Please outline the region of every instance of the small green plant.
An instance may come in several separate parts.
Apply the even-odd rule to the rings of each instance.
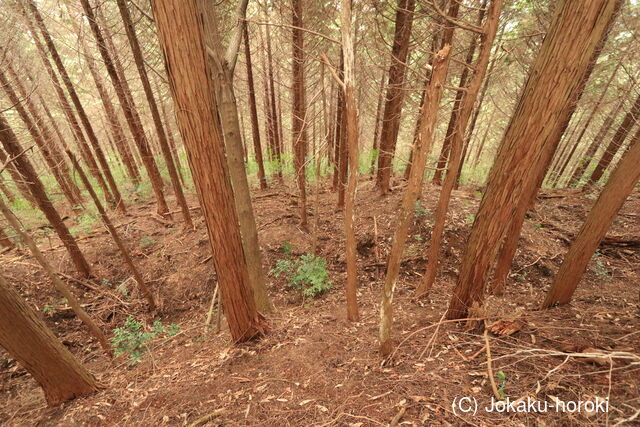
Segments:
[[[465,218],[466,223],[471,224],[475,221],[475,214],[467,214]]]
[[[609,271],[601,253],[599,249],[597,249],[592,258],[593,267],[592,268],[597,277],[601,280],[606,281],[611,280],[611,275]]]
[[[271,271],[276,277],[285,276],[289,287],[293,288],[299,291],[306,297],[315,297],[327,291],[332,286],[332,282],[329,278],[326,262],[324,258],[309,253],[296,258],[290,258],[277,260],[275,266]]]
[[[67,304],[67,299],[63,298],[57,301],[53,298],[51,296],[48,303],[43,306],[42,312],[48,315],[50,314],[54,314],[63,306]]]
[[[160,320],[156,320],[153,324],[151,330],[146,330],[143,323],[130,316],[125,320],[123,327],[115,328],[113,336],[110,341],[115,348],[115,355],[128,354],[131,366],[141,362],[144,350],[150,352],[152,348],[150,341],[155,338],[162,335],[171,336],[176,335],[179,329],[179,325],[173,324],[164,326]]]
[[[141,238],[139,242],[140,246],[143,248],[149,247],[157,243],[157,240],[149,236],[145,236]]]
[[[421,200],[417,200],[415,203],[414,214],[416,218],[418,218],[427,217],[430,213],[429,209],[425,208],[422,204]]]
[[[283,241],[280,248],[282,252],[286,255],[291,255],[292,253],[293,248],[291,243],[288,241]]]
[[[506,375],[503,371],[499,371],[496,375],[496,379],[500,380],[500,384],[498,387],[498,392],[503,399],[505,398],[506,394],[505,390],[507,383],[507,379]]]
[[[543,227],[544,226],[540,223],[535,223],[535,227],[539,229],[542,229]]]
[[[127,290],[126,284],[126,280],[119,285],[117,286],[116,291],[118,291],[123,297],[127,298],[129,295],[128,288]]]
[[[424,240],[422,236],[423,235],[418,234],[414,236],[414,239],[419,242],[422,242]]]
[[[97,221],[95,216],[90,212],[89,212],[78,215],[76,218],[77,225],[70,228],[72,235],[76,237],[80,235],[86,235],[91,234],[95,226]]]

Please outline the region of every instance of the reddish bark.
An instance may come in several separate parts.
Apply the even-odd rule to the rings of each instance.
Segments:
[[[27,158],[13,131],[2,114],[0,114],[0,141],[7,153],[12,158],[16,168],[24,178],[25,182],[34,198],[36,203],[54,229],[69,254],[71,260],[80,274],[86,277],[91,275],[90,267],[79,248],[75,240],[70,233],[56,209],[47,195],[44,187],[31,163]]]
[[[248,84],[249,102],[251,116],[252,132],[252,136],[255,158],[258,165],[258,179],[260,184],[260,188],[264,190],[267,188],[267,183],[263,160],[263,156],[260,137],[259,123],[254,83],[253,71],[252,67],[249,37],[248,26],[246,20],[243,24],[244,40],[244,50],[246,62],[246,68]]]
[[[404,83],[409,52],[409,45],[416,0],[398,0],[396,11],[394,39],[391,54],[391,64],[389,68],[389,73],[382,124],[382,128],[380,138],[378,162],[378,171],[376,179],[376,184],[381,194],[388,194],[390,187],[390,180],[392,172],[392,161],[396,146],[400,123],[402,107],[404,96]]]
[[[237,342],[248,340],[265,332],[266,326],[256,307],[243,251],[242,242],[227,166],[221,127],[216,115],[216,99],[208,76],[206,53],[204,48],[202,22],[195,0],[185,0],[178,2],[171,0],[153,0],[152,4],[170,83],[173,93],[184,143],[189,157],[194,181],[201,203],[213,251],[213,258],[223,304],[233,340]]]

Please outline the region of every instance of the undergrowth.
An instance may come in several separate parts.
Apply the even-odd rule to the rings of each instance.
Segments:
[[[279,277],[284,276],[289,287],[301,292],[304,297],[308,297],[315,298],[330,289],[332,285],[327,268],[327,264],[324,258],[308,253],[296,258],[292,256],[284,259],[277,260],[275,267],[270,271],[274,276]],[[284,253],[290,252],[285,250]]]

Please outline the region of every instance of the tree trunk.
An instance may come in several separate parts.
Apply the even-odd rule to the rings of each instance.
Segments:
[[[230,64],[236,60],[227,57],[223,60],[219,49],[221,45],[217,28],[217,17],[211,4],[200,3],[205,17],[205,30],[206,40],[211,41],[207,46],[212,75],[215,77],[212,81],[216,95],[226,151],[227,160],[233,190],[236,209],[239,221],[246,263],[256,305],[260,312],[269,313],[273,311],[266,288],[256,223],[253,211],[250,192],[243,159],[243,152],[237,104],[233,87],[233,71]],[[244,19],[247,2],[243,2],[244,7],[239,10],[238,20]],[[242,27],[238,26],[236,31],[242,31]]]
[[[465,94],[465,89],[467,86],[470,66],[472,65],[477,45],[477,35],[471,34],[472,38],[460,76],[456,93],[449,122],[433,178],[432,182],[437,185],[441,185],[443,175],[448,163],[451,150],[451,144],[454,133],[458,131],[458,124],[462,100]],[[478,13],[477,25],[481,27],[484,17],[487,0],[483,0],[481,7]],[[474,96],[474,102],[477,95],[477,90]],[[466,129],[466,122],[462,128]],[[451,169],[450,167],[447,174]]]
[[[292,133],[294,157],[294,167],[300,196],[298,201],[300,210],[300,224],[303,229],[307,229],[307,208],[306,185],[306,158],[308,147],[307,137],[305,83],[304,70],[304,48],[302,6],[302,0],[292,0],[292,60],[293,88],[292,127]]]
[[[143,59],[142,53],[129,12],[126,5],[125,0],[116,0],[125,28],[126,32],[140,78],[151,113],[158,137],[161,150],[170,178],[177,202],[182,212],[184,222],[188,228],[193,228],[193,224],[188,206],[185,198],[176,167],[174,163],[167,137],[156,101],[152,90]]]
[[[140,291],[148,301],[150,311],[155,310],[156,306],[154,299],[150,291],[146,285],[142,276],[136,267],[131,258],[128,251],[122,242],[116,230],[99,200],[90,182],[78,162],[69,150],[67,154],[71,160],[72,164],[90,195],[104,224],[111,235],[123,258],[131,271]]]
[[[25,112],[16,95],[9,84],[4,88],[10,99],[13,97],[16,110],[19,111],[20,117],[26,119],[25,123],[30,128],[29,130],[36,143],[40,140],[42,145],[41,151],[54,176],[59,184],[71,206],[77,205],[82,203],[82,196],[79,189],[71,177],[68,166],[58,144],[48,124],[41,115],[35,103],[27,91],[20,78],[11,64],[8,61],[6,65],[8,72],[14,83],[21,98],[23,99],[29,114]],[[29,125],[29,115],[30,113],[32,121]]]
[[[625,116],[622,122],[618,128],[589,179],[587,184],[590,185],[595,184],[600,179],[618,151],[623,144],[627,136],[634,124],[640,120],[640,95],[638,95],[630,111]]]
[[[638,129],[628,150],[610,177],[567,253],[550,289],[542,305],[544,309],[557,304],[564,304],[570,301],[594,253],[610,227],[618,212],[640,179],[640,129]]]
[[[537,192],[548,173],[549,166],[559,143],[563,136],[580,99],[602,49],[607,39],[608,33],[616,15],[621,2],[617,2],[615,10],[607,25],[599,42],[593,52],[591,60],[574,95],[574,100],[568,104],[568,111],[564,122],[558,129],[555,136],[550,137],[551,144],[548,144],[548,149],[543,153],[541,167],[533,187],[528,188],[528,193],[522,197],[503,240],[494,273],[493,281],[490,286],[490,291],[494,294],[503,294],[509,272],[516,252],[519,239],[527,211],[534,206]],[[575,130],[579,126],[576,124]],[[573,138],[569,137],[569,141]]]
[[[345,137],[346,131],[344,123],[344,91],[339,89],[337,92],[336,101],[334,144],[334,171],[332,185],[332,189],[338,192],[338,207],[344,206],[344,187],[345,183],[342,177],[342,165],[349,160],[343,157],[345,153]],[[338,71],[338,76],[341,80],[344,75],[344,56],[341,49],[340,56],[340,63]]]
[[[412,219],[416,201],[421,189],[423,180],[426,156],[432,144],[435,127],[437,122],[439,106],[443,90],[450,57],[450,46],[446,45],[434,58],[432,75],[429,85],[425,89],[425,100],[421,113],[422,117],[419,141],[414,150],[414,162],[408,184],[404,194],[401,207],[398,216],[397,224],[387,265],[384,287],[382,293],[379,336],[381,354],[385,356],[389,355],[393,347],[391,336],[391,332],[393,317],[393,296],[399,272],[402,255],[405,245],[409,226]]]
[[[140,173],[134,157],[126,140],[125,134],[118,117],[114,106],[107,92],[102,79],[96,68],[95,62],[85,43],[83,43],[84,56],[98,92],[107,117],[107,121],[111,129],[114,140],[114,144],[123,162],[128,175],[135,186],[139,185],[141,181]]]
[[[88,0],[81,0],[82,7],[89,23],[99,51],[106,67],[112,83],[114,87],[131,133],[135,141],[155,194],[158,214],[170,218],[169,210],[164,197],[162,179],[158,169],[143,128],[142,123],[133,99],[129,99],[123,85],[123,81],[119,77],[111,57],[109,54],[105,40],[96,20],[96,16]]]
[[[9,188],[2,182],[1,177],[0,179],[0,192],[2,192],[9,202],[14,202],[15,200],[15,196]]]
[[[256,308],[243,249],[242,241],[227,164],[224,156],[225,150],[221,127],[216,115],[216,102],[209,78],[200,12],[195,0],[176,2],[172,0],[153,0],[152,5],[157,25],[160,43],[162,47],[184,143],[190,160],[195,186],[199,195],[213,251],[213,258],[223,304],[232,337],[235,342],[246,341],[266,332],[266,324]]]
[[[499,19],[503,4],[502,0],[492,0],[488,12],[488,17],[483,28],[481,47],[474,73],[467,89],[460,101],[455,120],[455,129],[451,133],[449,142],[451,150],[449,161],[449,168],[440,195],[435,215],[435,221],[432,229],[427,268],[416,293],[422,295],[429,292],[434,282],[437,272],[447,213],[452,191],[456,183],[462,158],[462,148],[466,128],[469,120],[487,68],[492,47],[497,31]],[[466,84],[466,76],[464,78]]]
[[[600,44],[617,9],[617,0],[597,0],[587,4],[569,1],[561,1],[557,3],[554,17],[537,57],[524,90],[502,142],[465,249],[455,290],[450,302],[446,318],[453,319],[462,318],[467,315],[469,308],[483,303],[486,277],[506,230],[517,212],[519,206],[529,203],[532,190],[540,180],[540,176],[551,156],[570,117],[579,93],[584,85],[584,78],[593,62],[594,53]]]
[[[98,183],[103,192],[106,201],[110,206],[114,206],[115,202],[110,190],[87,143],[79,123],[69,102],[58,78],[48,58],[45,48],[42,44],[34,26],[30,18],[24,10],[23,12],[24,20],[32,36],[33,40],[45,69],[50,78],[52,84],[56,93],[60,107],[63,112],[72,131],[72,134],[84,160],[87,164],[92,174]],[[41,101],[43,108],[47,111],[46,103]]]
[[[0,345],[27,370],[34,379],[42,388],[48,405],[55,406],[77,397],[89,395],[97,391],[100,386],[96,380],[58,340],[53,333],[39,317],[7,282],[0,274]]]
[[[385,98],[384,93],[384,89],[387,76],[383,69],[382,75],[380,81],[380,85],[378,93],[378,97],[376,111],[374,126],[374,131],[370,167],[370,173],[372,176],[375,172],[376,162],[379,154],[380,130],[381,126],[381,121],[382,109]]]
[[[595,138],[593,139],[579,163],[569,182],[569,186],[575,186],[582,178],[586,169],[587,169],[604,138],[607,135],[617,116],[624,104],[625,99],[623,96],[605,119],[598,132]]]
[[[7,248],[14,248],[15,246],[8,236],[7,235],[1,227],[0,229],[0,247]]]
[[[68,286],[58,277],[56,272],[38,248],[33,238],[27,232],[23,230],[21,224],[17,218],[4,202],[1,198],[0,201],[0,211],[19,237],[23,244],[27,246],[34,257],[44,270],[58,292],[65,298],[75,314],[87,327],[92,335],[98,340],[100,344],[110,357],[111,355],[111,348],[104,334],[93,320],[82,307],[79,301],[72,292]]]
[[[580,132],[576,138],[574,144],[565,160],[560,167],[558,171],[556,180],[554,181],[553,186],[555,187],[559,182],[580,144],[593,119],[600,108],[604,99],[608,92],[610,85],[622,64],[622,58],[616,66],[614,70],[611,74],[604,87],[601,94],[595,104],[585,122]]]
[[[500,48],[503,35],[507,25],[505,23],[501,28],[494,44],[495,47],[493,56],[487,70],[483,85],[467,129],[463,146],[464,146],[461,160],[461,164],[458,170],[458,174],[454,188],[457,189],[460,183],[460,179],[463,168],[466,162],[469,160],[471,151],[471,141],[477,121],[479,115],[482,110],[482,107],[492,74],[498,58],[498,52]]]
[[[113,195],[116,208],[123,213],[125,212],[125,206],[116,183],[97,138],[92,125],[80,100],[55,45],[37,8],[33,0],[29,0],[28,5],[33,15],[50,54],[53,59],[56,66],[69,95],[75,107],[86,134],[93,149],[106,180]]]
[[[70,177],[63,158],[61,160],[53,145],[54,142],[49,134],[49,139],[45,140],[45,136],[41,132],[44,123],[41,121],[35,122],[26,110],[19,97],[13,89],[2,70],[0,70],[0,84],[12,105],[19,115],[31,137],[40,150],[49,170],[60,187],[64,195],[71,207],[73,207],[81,202],[80,191]],[[30,104],[29,98],[22,98]],[[37,120],[38,116],[33,118]],[[29,105],[33,108],[33,104]]]
[[[378,160],[378,171],[376,179],[376,184],[381,194],[388,194],[390,187],[390,180],[392,173],[392,165],[400,124],[402,105],[404,97],[404,84],[406,68],[409,52],[409,45],[416,0],[398,0],[398,5],[396,11],[395,29],[391,57],[391,64],[389,68],[389,75],[381,130]]]
[[[72,236],[46,193],[44,186],[38,177],[36,172],[31,163],[27,158],[14,133],[4,117],[0,112],[0,141],[7,153],[12,159],[17,169],[24,178],[25,182],[34,198],[36,203],[56,232],[58,236],[67,250],[71,259],[77,270],[82,276],[88,277],[92,274],[89,266],[78,246],[75,240]]]
[[[178,171],[181,182],[184,187],[188,186],[184,173],[179,151],[178,145],[175,138],[171,120],[167,111],[167,106],[158,84],[156,84],[156,91],[158,95],[163,120],[166,127],[167,136],[175,164]]]
[[[13,181],[23,198],[33,207],[37,207],[35,200],[28,187],[26,183],[26,179],[22,176],[13,163],[9,163],[6,168],[9,172]],[[5,165],[8,161],[10,159],[0,146],[0,163]]]
[[[359,320],[357,297],[358,280],[357,275],[357,264],[355,225],[355,204],[357,188],[358,162],[359,149],[358,144],[358,117],[357,104],[355,96],[355,69],[354,48],[352,34],[351,0],[343,0],[341,4],[341,24],[342,44],[344,59],[344,90],[346,125],[346,144],[348,148],[349,166],[349,173],[344,218],[347,270],[346,296],[347,302],[347,318],[351,321]]]
[[[246,68],[248,84],[249,102],[251,116],[252,130],[252,135],[255,158],[258,166],[258,178],[262,191],[268,187],[265,172],[263,158],[260,135],[259,124],[252,66],[248,28],[248,24],[245,20],[243,23],[244,41],[244,49],[246,64]]]
[[[278,125],[279,121],[278,111],[276,103],[276,91],[274,79],[273,63],[271,43],[270,25],[266,25],[267,56],[269,93],[269,103],[271,122],[271,133],[273,140],[273,148],[275,159],[277,176],[280,183],[283,183],[283,176],[282,172],[283,166],[281,133]]]

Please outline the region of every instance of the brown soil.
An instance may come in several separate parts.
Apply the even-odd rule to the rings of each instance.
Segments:
[[[344,293],[345,269],[342,213],[335,209],[335,195],[327,190],[320,195],[319,254],[327,259],[334,285],[331,291],[316,300],[302,300],[280,280],[269,275],[268,285],[278,313],[269,317],[270,331],[262,340],[234,347],[224,326],[219,334],[202,328],[215,282],[204,224],[198,209],[194,209],[196,231],[186,231],[155,216],[151,202],[132,206],[128,215],[113,219],[159,301],[162,323],[178,323],[181,331],[174,337],[159,337],[141,363],[131,367],[125,355],[110,361],[63,303],[55,313],[42,314],[61,340],[105,385],[103,392],[53,408],[47,408],[41,390],[25,371],[0,350],[0,425],[187,425],[211,413],[208,425],[294,426],[309,425],[325,426],[422,425],[555,425],[635,423],[640,419],[640,321],[638,305],[640,254],[637,246],[614,243],[604,245],[581,283],[572,304],[545,311],[536,310],[570,242],[594,201],[592,196],[568,191],[541,198],[526,223],[505,296],[489,298],[483,313],[489,322],[518,330],[511,336],[488,335],[494,374],[505,373],[495,384],[512,400],[529,398],[551,402],[610,398],[609,413],[488,413],[480,409],[475,416],[452,411],[452,400],[465,396],[476,398],[483,408],[493,396],[488,374],[484,336],[461,323],[441,322],[480,195],[469,189],[455,192],[445,237],[443,261],[435,287],[428,299],[413,301],[413,291],[423,271],[433,213],[419,209],[407,246],[395,299],[395,354],[386,362],[377,354],[378,306],[383,273],[402,185],[386,198],[378,197],[369,181],[362,181],[358,193],[359,302],[362,319],[356,323],[347,322]],[[152,320],[131,279],[126,267],[105,230],[100,227],[79,242],[100,281],[86,282],[71,281],[72,267],[56,240],[40,242],[49,259],[63,272],[92,315],[109,331],[121,325],[129,314],[151,324]],[[294,189],[282,187],[253,193],[266,272],[282,257],[281,243],[290,241],[295,255],[310,251],[312,237],[297,226]],[[13,249],[0,255],[3,273],[38,310],[59,297],[31,257]],[[608,235],[640,240],[640,195],[636,192],[627,202]],[[424,186],[422,207],[434,209],[439,187]],[[583,358],[574,354],[595,353]]]

